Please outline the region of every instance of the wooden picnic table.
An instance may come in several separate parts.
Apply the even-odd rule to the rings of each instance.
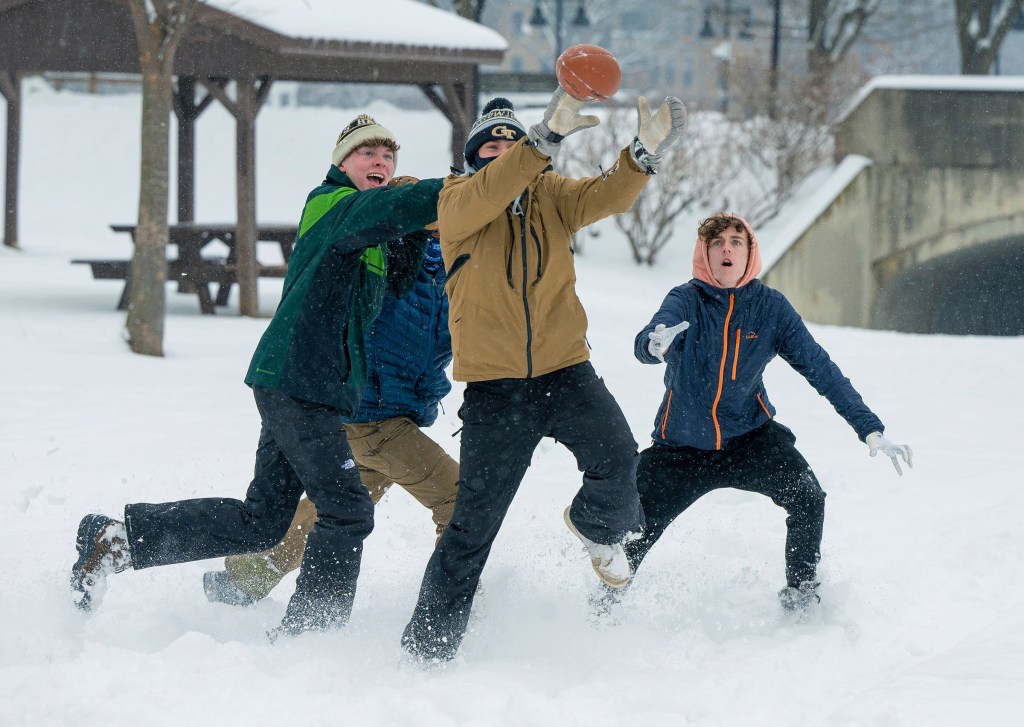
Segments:
[[[176,246],[176,255],[168,255],[167,281],[177,281],[179,293],[197,294],[203,314],[214,314],[217,306],[227,305],[231,288],[237,281],[236,252],[236,226],[232,223],[177,223],[168,226],[169,235],[168,244]],[[257,226],[257,241],[276,242],[280,248],[283,264],[257,264],[258,277],[284,277],[294,244],[297,229],[294,225],[271,224]],[[90,264],[94,279],[124,279],[125,283],[117,308],[122,311],[126,308],[129,293],[131,260],[71,260],[75,264]],[[208,245],[218,240],[228,248],[227,256],[212,256],[203,254]],[[111,230],[130,234],[134,244],[136,225],[113,224]],[[209,286],[214,283],[218,284],[217,294],[212,297]]]

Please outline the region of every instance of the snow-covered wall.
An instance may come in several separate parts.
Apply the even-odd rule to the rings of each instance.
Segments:
[[[872,82],[840,123],[836,132],[837,167],[806,181],[790,205],[800,213],[785,210],[759,235],[765,242],[765,282],[784,291],[804,316],[815,322],[870,327],[876,318],[876,305],[882,293],[899,274],[944,256],[990,243],[1024,237],[1024,83],[1024,79],[930,79],[889,77]],[[899,305],[928,306],[927,300],[907,300]]]

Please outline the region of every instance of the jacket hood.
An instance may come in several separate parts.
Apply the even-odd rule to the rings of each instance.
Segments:
[[[750,240],[748,259],[744,274],[734,287],[739,288],[758,277],[762,268],[762,262],[757,239],[751,226],[745,219],[733,213],[728,213],[740,219],[745,228]],[[712,275],[707,246],[699,236],[696,241],[693,259],[693,277],[710,285],[719,288],[724,288]]]

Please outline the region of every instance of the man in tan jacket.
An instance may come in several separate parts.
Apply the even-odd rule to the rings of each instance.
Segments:
[[[579,114],[583,103],[557,89],[540,123],[526,131],[506,99],[493,99],[473,127],[466,148],[468,174],[447,177],[439,199],[438,216],[446,268],[455,379],[467,382],[462,409],[461,473],[454,514],[428,564],[415,610],[401,643],[412,656],[428,660],[453,658],[463,638],[477,583],[498,530],[542,438],[551,437],[572,451],[584,476],[582,486],[565,512],[566,523],[585,545],[599,578],[614,589],[626,586],[632,575],[621,544],[632,533],[640,533],[644,523],[635,482],[637,446],[622,412],[589,361],[586,316],[574,289],[575,275],[571,238],[578,230],[605,217],[628,210],[659,163],[661,154],[681,136],[686,118],[683,102],[670,97],[654,115],[640,98],[638,134],[608,173],[592,178],[570,179],[551,172],[551,159],[565,136],[598,124],[598,118]]]

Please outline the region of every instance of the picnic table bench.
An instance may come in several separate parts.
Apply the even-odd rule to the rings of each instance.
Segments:
[[[178,223],[169,226],[169,243],[177,247],[177,255],[168,257],[167,280],[178,283],[178,293],[197,294],[202,314],[214,314],[217,306],[227,305],[231,288],[237,281],[237,267],[235,261],[235,224]],[[285,276],[295,239],[297,228],[291,225],[258,225],[257,230],[257,241],[277,242],[284,264],[257,264],[258,277],[281,278]],[[94,279],[120,279],[125,281],[116,309],[126,309],[130,287],[131,259],[75,259],[71,264],[89,264]],[[228,255],[216,257],[202,255],[205,247],[217,240],[228,247]],[[135,225],[111,225],[112,231],[129,233],[135,241]],[[210,284],[218,284],[216,296],[211,295]]]

